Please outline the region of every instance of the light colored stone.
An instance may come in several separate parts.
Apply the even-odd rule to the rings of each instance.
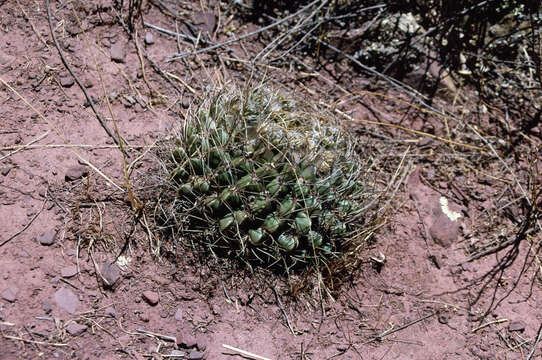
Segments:
[[[15,302],[17,299],[17,295],[19,291],[17,287],[13,285],[10,285],[9,287],[4,290],[1,294],[2,299],[3,299],[9,302]]]
[[[142,294],[143,299],[152,306],[154,306],[158,304],[159,300],[159,296],[156,292],[150,291],[146,290],[148,291],[144,291]]]
[[[126,54],[123,46],[119,41],[111,46],[110,52],[111,60],[115,62],[122,63],[124,63]]]
[[[66,327],[66,331],[71,335],[74,336],[78,336],[80,335],[87,330],[87,326],[72,322]]]
[[[58,306],[70,314],[74,314],[79,306],[79,301],[76,295],[70,289],[64,288],[60,288],[55,294],[55,300]]]

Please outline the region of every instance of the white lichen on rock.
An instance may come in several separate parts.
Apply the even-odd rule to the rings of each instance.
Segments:
[[[448,200],[446,197],[442,196],[440,198],[440,202],[442,211],[450,220],[454,222],[459,218],[461,217],[461,214],[452,210],[448,207]]]

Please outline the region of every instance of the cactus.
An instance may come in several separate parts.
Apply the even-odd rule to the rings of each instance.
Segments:
[[[235,254],[248,263],[284,264],[288,267],[298,265],[317,264],[338,254],[345,248],[356,227],[364,225],[362,210],[367,201],[362,177],[361,160],[352,137],[341,130],[333,118],[267,88],[260,87],[246,92],[236,91],[220,94],[201,105],[185,122],[177,134],[160,149],[159,155],[163,161],[171,196],[165,197],[157,208],[164,224],[175,231],[189,243],[201,242],[211,250]]]

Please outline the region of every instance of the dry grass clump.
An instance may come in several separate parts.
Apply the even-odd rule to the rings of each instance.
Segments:
[[[257,265],[274,268],[287,274],[294,269],[320,268],[366,238],[369,227],[370,212],[378,197],[373,184],[369,182],[372,160],[368,151],[363,153],[351,136],[342,129],[330,113],[261,86],[247,89],[223,89],[192,111],[180,129],[171,137],[163,141],[157,153],[161,162],[159,194],[154,214],[160,227],[175,239],[190,247],[214,254],[239,259],[250,266]]]

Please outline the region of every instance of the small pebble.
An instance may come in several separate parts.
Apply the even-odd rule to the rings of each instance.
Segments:
[[[69,278],[75,276],[77,273],[77,267],[74,265],[70,266],[68,266],[61,269],[61,276],[64,278]]]
[[[105,288],[109,288],[109,289],[113,288],[119,279],[121,275],[120,273],[120,269],[118,267],[115,263],[109,263],[107,262],[102,265],[101,272],[101,273],[103,280],[103,284]]]
[[[188,357],[189,360],[200,360],[204,359],[204,354],[205,353],[201,352],[195,350],[191,350]]]
[[[178,321],[182,321],[183,319],[183,314],[182,309],[178,308],[175,313],[174,318],[174,319]]]
[[[509,331],[514,331],[523,332],[525,329],[525,323],[522,321],[512,321],[509,325],[508,327]]]
[[[88,173],[89,173],[87,168],[82,166],[73,166],[68,169],[65,174],[65,181],[70,182],[70,181],[74,181],[82,178],[88,175]]]
[[[203,352],[206,350],[207,346],[207,340],[202,336],[198,336],[197,339],[197,346],[198,350],[202,351]]]
[[[117,317],[115,309],[113,307],[109,307],[105,310],[105,314],[108,316],[113,317],[111,318],[115,318]]]
[[[80,335],[87,330],[87,326],[72,322],[66,328],[67,332],[71,335],[74,336],[78,336]]]
[[[17,295],[19,291],[17,287],[13,285],[11,285],[2,292],[1,295],[2,299],[3,299],[9,302],[15,302],[17,298]]]
[[[60,83],[62,87],[68,88],[74,85],[74,81],[73,77],[69,76],[65,76],[60,78]]]
[[[150,318],[148,314],[144,313],[140,313],[139,316],[140,320],[144,322],[149,322],[150,320]]]
[[[79,300],[72,290],[66,288],[62,288],[57,290],[55,294],[55,300],[58,306],[70,314],[75,313],[79,305]]]
[[[39,243],[44,246],[48,246],[52,245],[55,241],[57,236],[57,231],[53,229],[50,230],[45,232],[41,234],[39,238]]]
[[[178,350],[172,350],[171,354],[170,352],[170,357],[174,357],[172,358],[178,357],[185,358],[186,353],[184,351]]]
[[[110,54],[112,62],[113,61],[119,63],[124,63],[126,54],[124,48],[120,42],[118,42],[111,46]]]
[[[177,346],[185,348],[192,348],[197,346],[197,340],[190,332],[186,331],[176,337],[177,342]]]
[[[152,33],[148,32],[149,33],[146,33],[144,41],[146,45],[151,45],[155,43],[155,41],[153,37]]]
[[[143,299],[152,306],[154,306],[158,304],[159,300],[159,295],[155,292],[147,290],[148,291],[144,291],[142,294]]]
[[[48,300],[44,300],[42,306],[42,308],[45,314],[49,314],[52,310],[52,307],[49,301]]]

